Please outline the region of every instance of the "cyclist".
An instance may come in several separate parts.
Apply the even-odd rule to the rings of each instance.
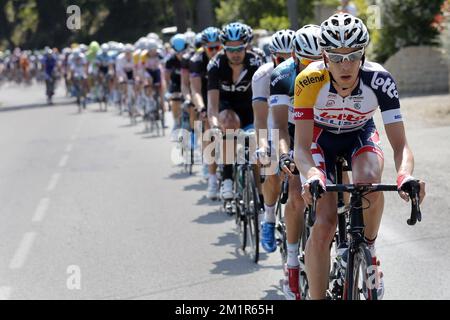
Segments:
[[[268,101],[270,94],[270,79],[274,68],[284,61],[291,57],[293,40],[295,33],[293,30],[281,30],[272,35],[270,46],[270,50],[272,57],[272,61],[261,66],[254,75],[252,81],[254,122],[258,140],[258,148],[257,153],[259,158],[271,155],[271,131],[268,136],[264,135],[260,130],[266,129],[273,130],[273,121],[268,110]],[[274,235],[276,218],[275,217],[275,206],[280,190],[280,180],[278,176],[274,175],[267,175],[262,186],[262,190],[264,197],[265,215],[262,223],[261,244],[266,252],[274,252],[277,246]]]
[[[131,89],[133,92],[127,92],[128,89],[127,84],[128,81],[132,81],[134,82],[136,74],[136,70],[135,65],[133,58],[134,46],[130,44],[126,44],[124,47],[124,52],[120,54],[117,58],[116,63],[116,73],[118,81],[119,87],[120,93],[121,91],[123,97],[122,102],[129,98],[130,96],[134,96],[134,83]],[[133,110],[127,110],[132,116]]]
[[[53,104],[52,99],[53,93],[54,95],[56,77],[55,72],[57,65],[57,61],[56,57],[53,53],[53,52],[50,48],[46,48],[45,50],[45,54],[41,62],[42,63],[42,67],[45,73],[46,89],[47,101],[49,105]]]
[[[189,58],[185,57],[184,56],[190,44],[186,40],[184,34],[177,34],[171,38],[171,46],[175,53],[170,54],[165,64],[165,72],[166,82],[168,85],[168,92],[170,95],[169,103],[170,103],[175,124],[173,132],[181,126],[181,102],[183,101],[182,92],[186,93],[186,81],[181,80],[182,72],[188,73],[189,65]],[[177,139],[173,135],[172,140]]]
[[[191,58],[189,66],[192,100],[196,108],[200,113],[200,118],[203,123],[203,127],[205,131],[210,129],[209,123],[207,117],[208,87],[208,80],[207,67],[209,62],[214,56],[221,49],[221,45],[219,37],[220,33],[220,29],[213,27],[208,27],[200,33],[202,46],[195,55]],[[218,195],[218,189],[216,172],[217,168],[217,164],[213,164],[209,165],[205,165],[208,178],[208,186],[207,197],[212,200],[216,199]],[[205,148],[207,143],[205,140],[204,144]]]
[[[261,58],[255,53],[246,49],[248,44],[248,35],[247,30],[241,23],[232,23],[225,26],[220,35],[220,39],[223,46],[224,50],[216,54],[214,58],[208,63],[208,116],[211,128],[218,128],[223,132],[228,129],[236,130],[240,128],[246,130],[253,127],[252,93],[251,84],[252,77],[262,63]],[[226,163],[223,167],[223,183],[221,189],[221,198],[225,200],[230,200],[234,197],[233,190],[233,164]],[[223,154],[225,159],[226,150]]]
[[[312,181],[319,181],[324,191],[327,181],[334,183],[334,164],[337,156],[344,156],[352,169],[353,183],[380,183],[384,164],[383,153],[380,146],[378,133],[372,117],[378,107],[380,107],[386,132],[394,153],[394,159],[398,174],[397,182],[399,190],[407,182],[413,179],[414,158],[406,139],[396,84],[389,72],[377,63],[370,62],[365,59],[365,49],[369,42],[369,34],[365,25],[360,19],[348,14],[340,13],[332,16],[321,24],[320,45],[323,52],[323,61],[312,63],[295,79],[295,161],[302,175],[303,189],[302,195],[307,205],[312,202],[309,186]],[[306,268],[311,299],[324,299],[326,295],[330,258],[330,244],[335,233],[337,220],[336,203],[336,194],[325,194],[320,199],[314,226],[306,247]],[[364,235],[371,251],[379,300],[383,297],[384,291],[383,277],[375,248],[375,243],[380,225],[383,210],[384,198],[382,193],[372,193],[365,198],[370,205],[364,211],[365,230]],[[420,202],[425,197],[425,184],[421,181]],[[403,191],[399,195],[407,201],[408,197]]]
[[[85,97],[87,93],[88,87],[88,80],[87,76],[88,66],[86,58],[84,54],[80,52],[80,49],[76,48],[69,57],[69,73],[68,78],[74,86],[75,81],[80,81],[80,88],[81,92],[80,96]]]
[[[155,89],[158,93],[161,109],[164,105],[164,96],[165,80],[162,76],[163,69],[162,62],[162,58],[158,52],[159,46],[158,41],[152,38],[148,38],[146,45],[146,49],[141,53],[141,62],[144,74],[144,78],[148,86],[150,82],[154,91]]]
[[[289,195],[285,210],[285,219],[287,238],[287,264],[284,268],[288,278],[288,285],[283,288],[287,299],[300,299],[299,288],[299,241],[303,224],[303,218],[304,204],[299,193],[301,188],[298,170],[295,167],[292,155],[295,128],[293,120],[293,105],[295,77],[310,63],[321,58],[321,52],[318,44],[319,26],[313,25],[306,25],[295,33],[293,41],[293,52],[292,57],[278,66],[273,72],[271,78],[269,107],[273,120],[274,128],[279,130],[280,169],[289,176]],[[268,224],[263,231],[263,237],[270,234],[270,240],[273,240],[273,225]]]

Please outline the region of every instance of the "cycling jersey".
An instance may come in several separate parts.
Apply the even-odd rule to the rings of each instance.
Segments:
[[[294,97],[294,91],[295,79],[299,71],[298,67],[293,58],[290,58],[277,66],[272,73],[270,85],[270,97],[269,104],[270,108],[275,108],[279,106],[286,105],[288,106],[288,127],[290,138],[290,149],[292,150],[294,146],[295,125],[294,122],[294,109],[293,105]]]
[[[127,77],[128,80],[132,80],[133,78],[134,69],[135,67],[133,59],[127,59],[125,53],[121,53],[117,58],[116,63],[116,72],[118,77],[123,77],[121,78]]]
[[[152,57],[150,57],[147,50],[144,50],[141,54],[141,59],[140,66],[142,70],[144,77],[148,79],[152,79],[154,85],[160,85],[161,83],[161,70],[162,66],[161,62],[161,58],[159,55]]]
[[[244,66],[240,76],[236,83],[233,82],[233,72],[230,66],[225,52],[221,51],[208,63],[208,90],[220,90],[220,102],[219,111],[230,109],[234,111],[239,117],[241,121],[241,127],[244,128],[253,123],[252,96],[251,80],[253,76],[262,63],[261,59],[255,52],[247,51],[243,62]]]
[[[253,101],[261,101],[268,102],[270,95],[270,83],[271,75],[274,69],[274,64],[272,61],[261,66],[255,73],[252,79]],[[270,129],[273,129],[274,127],[272,114],[269,112],[267,120],[267,125],[269,132],[269,140],[271,140],[271,134]]]
[[[57,61],[56,60],[55,56],[53,55],[47,56],[47,55],[43,58],[42,62],[43,68],[47,77],[49,77],[53,76],[53,72],[56,66]]]
[[[340,97],[330,80],[330,75],[323,62],[316,62],[311,64],[296,78],[295,87],[295,119],[314,119],[317,126],[336,134],[355,131],[363,127],[372,117],[379,106],[381,110],[384,124],[388,124],[402,121],[398,92],[392,76],[379,64],[366,61],[360,70],[359,83],[350,95],[345,98]]]
[[[314,136],[311,151],[315,164],[325,172],[329,182],[335,183],[334,166],[337,156],[344,156],[351,167],[352,159],[363,153],[372,152],[383,158],[383,153],[380,145],[379,136],[372,118],[377,108],[381,109],[384,125],[403,121],[395,82],[390,74],[379,64],[366,61],[360,70],[358,84],[351,94],[345,98],[341,97],[335,89],[331,80],[332,76],[323,62],[316,62],[311,64],[302,72],[298,76],[295,81],[294,120],[314,120]]]
[[[181,69],[189,70],[189,65],[190,53],[187,53],[182,56],[181,60],[177,58],[176,54],[171,54],[167,60],[165,66],[166,70],[170,73],[170,80],[169,93],[177,93],[181,92]]]
[[[85,67],[87,63],[87,60],[84,54],[80,54],[78,59],[74,59],[73,53],[69,58],[68,62],[69,64],[69,68],[74,76],[74,77],[78,77],[85,78],[86,76],[86,72]]]
[[[203,100],[206,104],[207,102],[208,80],[207,65],[208,67],[209,59],[207,55],[201,47],[191,58],[189,63],[189,67],[190,77],[200,77],[202,84],[202,94]]]

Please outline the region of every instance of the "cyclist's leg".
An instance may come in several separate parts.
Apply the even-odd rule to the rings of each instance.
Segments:
[[[384,158],[383,153],[379,144],[379,136],[374,124],[370,123],[365,126],[364,130],[361,130],[358,141],[353,151],[351,162],[353,179],[354,183],[380,183],[384,166]],[[371,240],[376,238],[381,221],[384,203],[384,198],[383,193],[379,192],[371,193],[365,197],[370,203],[370,207],[364,211],[365,233],[366,238]]]
[[[379,138],[375,126],[369,124],[360,134],[359,144],[363,141],[364,145],[357,144],[351,160],[353,179],[355,183],[380,183],[384,164],[384,160],[383,153],[379,145]],[[377,267],[376,278],[376,283],[378,294],[378,299],[382,299],[384,292],[383,274],[380,267],[380,263],[375,250],[375,241],[377,237],[381,222],[384,206],[384,194],[380,192],[372,193],[364,197],[370,204],[369,208],[364,209],[364,222],[365,226],[364,235],[367,241],[372,257],[372,264]],[[367,201],[364,200],[363,205]]]
[[[329,283],[330,251],[330,244],[335,234],[337,223],[337,197],[335,193],[325,193],[321,197],[317,204],[315,222],[305,248],[305,264],[311,299],[325,299]],[[326,172],[329,183],[334,181],[334,165],[336,157],[336,153],[340,150],[341,146],[346,146],[346,140],[339,144],[336,143],[335,135],[314,127],[314,148],[311,149],[316,165]],[[303,175],[302,183],[306,182]]]

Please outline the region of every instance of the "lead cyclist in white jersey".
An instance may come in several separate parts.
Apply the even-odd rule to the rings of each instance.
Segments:
[[[381,111],[386,133],[393,150],[395,164],[397,171],[397,183],[400,196],[407,201],[409,197],[401,189],[406,182],[413,180],[414,158],[407,141],[395,82],[389,72],[380,65],[365,60],[365,49],[369,42],[369,34],[365,25],[360,19],[348,14],[335,14],[321,24],[320,45],[323,51],[323,61],[312,63],[296,77],[294,102],[295,136],[295,162],[300,171],[304,183],[302,195],[307,205],[312,203],[310,183],[317,180],[325,191],[327,182],[335,183],[334,165],[336,157],[341,156],[345,157],[352,170],[353,183],[380,183],[384,165],[384,158],[379,141],[378,134],[372,116],[379,107]],[[337,220],[336,203],[336,195],[332,193],[324,193],[318,203],[316,219],[305,252],[306,269],[311,299],[324,299],[326,295],[330,258],[330,244],[335,233]],[[380,225],[384,204],[383,193],[377,192],[365,196],[365,202],[370,204],[364,211],[364,235],[371,251],[373,267],[376,271],[376,288],[378,292],[378,300],[382,298],[384,291],[383,277],[375,248],[375,243]],[[425,195],[425,183],[420,181],[420,203]],[[367,291],[362,293],[367,297]]]

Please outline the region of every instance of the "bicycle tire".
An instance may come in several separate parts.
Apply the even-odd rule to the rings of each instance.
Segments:
[[[368,276],[371,271],[376,272],[376,269],[372,270],[372,257],[366,243],[361,243],[353,254],[349,249],[347,268],[346,271],[346,277],[344,287],[344,300],[360,300],[364,289],[364,284],[373,283],[370,279],[372,275]],[[367,291],[368,292],[367,296],[368,300],[378,300],[377,288],[368,288]],[[360,280],[364,281],[360,284]]]
[[[259,199],[259,195],[257,191],[253,170],[247,170],[247,183],[245,184],[247,187],[247,192],[249,192],[247,200],[247,212],[248,222],[247,226],[249,230],[248,234],[250,242],[251,253],[251,257],[254,263],[258,263],[259,259],[259,216],[258,218],[260,208]],[[250,204],[252,200],[253,204]]]

